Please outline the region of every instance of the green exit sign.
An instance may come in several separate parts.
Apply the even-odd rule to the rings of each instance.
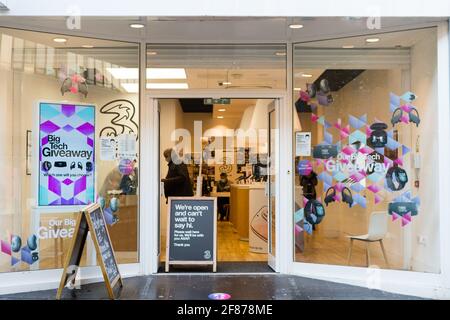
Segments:
[[[221,98],[217,99],[209,98],[205,98],[204,100],[204,104],[206,105],[210,105],[217,104],[226,105],[230,104],[230,100],[232,99],[226,98]]]

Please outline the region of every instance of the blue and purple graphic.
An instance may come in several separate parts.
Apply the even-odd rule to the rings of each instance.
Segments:
[[[39,103],[39,123],[40,127],[39,136],[39,205],[44,206],[86,205],[95,201],[94,193],[95,161],[94,153],[95,147],[95,108],[91,105],[78,105],[54,103]]]
[[[313,170],[312,163],[308,160],[301,160],[300,162],[299,160],[297,167],[299,175],[305,176],[309,175],[312,171]]]
[[[212,300],[227,300],[231,299],[231,295],[227,293],[212,293],[208,295],[208,298]]]

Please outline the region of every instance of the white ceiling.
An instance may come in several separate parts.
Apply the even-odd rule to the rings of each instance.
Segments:
[[[9,26],[24,29],[32,29],[56,33],[98,37],[108,39],[120,39],[126,41],[145,41],[155,43],[185,43],[189,42],[206,43],[227,43],[231,42],[264,43],[292,41],[296,42],[335,38],[338,37],[391,31],[395,29],[406,29],[414,27],[428,25],[437,21],[441,21],[446,18],[429,17],[425,18],[399,18],[385,17],[381,18],[381,30],[369,30],[365,18],[326,17],[308,18],[277,17],[267,18],[208,17],[191,17],[187,18],[179,17],[81,17],[81,30],[68,30],[65,17],[22,17],[0,16],[0,26]],[[140,29],[130,29],[129,24],[137,22],[145,23],[146,28]],[[303,24],[303,29],[291,29],[287,26],[294,21]]]

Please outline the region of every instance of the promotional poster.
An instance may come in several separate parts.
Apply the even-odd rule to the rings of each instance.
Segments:
[[[94,142],[95,128],[95,107],[91,105],[80,105],[53,103],[39,103],[39,206],[85,205],[94,202],[95,170]]]

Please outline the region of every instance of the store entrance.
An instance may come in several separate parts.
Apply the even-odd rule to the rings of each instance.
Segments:
[[[275,265],[275,213],[276,195],[275,191],[277,154],[277,136],[276,99],[237,99],[184,98],[180,99],[158,99],[159,119],[159,168],[160,178],[159,246],[160,250],[158,272],[163,272],[166,258],[166,242],[168,234],[168,197],[210,197],[217,200],[216,254],[217,260],[217,271],[222,273],[273,272]],[[210,272],[212,268],[195,264],[171,266],[170,272]]]

